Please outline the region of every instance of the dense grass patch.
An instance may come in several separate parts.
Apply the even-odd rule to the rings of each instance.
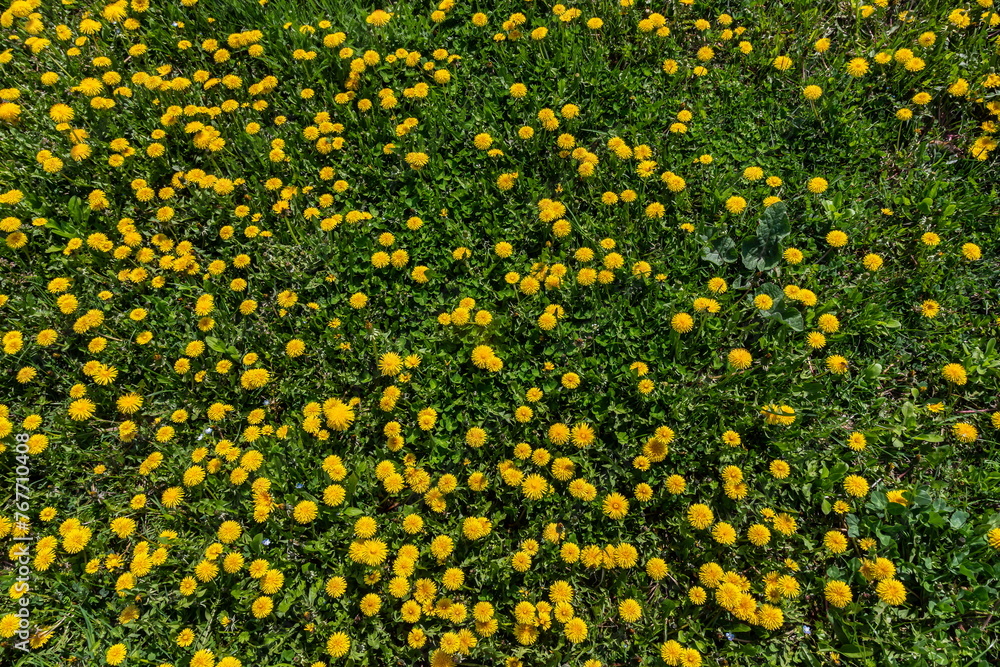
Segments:
[[[3,664],[203,667],[375,665],[990,665],[998,653],[997,595],[1000,582],[1000,393],[997,127],[1000,122],[1000,16],[991,2],[608,2],[401,3],[380,8],[350,2],[121,0],[115,4],[14,0],[0,16],[7,49],[0,53],[0,336],[0,512],[0,642]]]

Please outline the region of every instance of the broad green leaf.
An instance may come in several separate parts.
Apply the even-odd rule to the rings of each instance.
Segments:
[[[735,262],[738,256],[736,243],[728,236],[723,236],[718,239],[709,247],[705,247],[703,250],[702,258],[707,261],[720,266],[724,263],[730,263]]]

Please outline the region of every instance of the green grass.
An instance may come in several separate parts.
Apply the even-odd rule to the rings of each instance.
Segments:
[[[623,7],[617,2],[583,2],[574,20],[561,22],[551,2],[498,2],[494,8],[459,3],[435,23],[432,4],[398,4],[384,29],[366,24],[371,5],[288,0],[183,4],[171,0],[127,13],[141,23],[134,31],[101,18],[102,4],[45,2],[37,20],[3,14],[10,59],[2,64],[0,193],[22,192],[1,202],[0,296],[3,516],[14,521],[16,466],[30,466],[30,535],[55,549],[31,574],[31,633],[52,632],[29,654],[0,639],[4,665],[102,665],[112,644],[126,645],[125,665],[199,666],[196,651],[267,666],[453,664],[440,650],[460,629],[478,638],[462,665],[660,665],[663,642],[677,641],[707,664],[989,665],[997,651],[1000,556],[986,536],[1000,526],[998,295],[999,170],[990,140],[1000,119],[998,28],[971,2],[972,25],[957,27],[948,2],[895,2],[865,18],[849,3],[795,1]],[[469,612],[462,621],[429,614],[407,623],[388,586],[404,544],[420,550],[407,581],[426,579]],[[554,613],[531,643],[518,642],[516,604],[545,601],[556,580],[573,586],[572,612],[589,627],[585,641],[572,643]],[[708,562],[747,578],[754,602],[781,608],[781,624],[773,629],[724,608],[698,572]],[[222,552],[242,554],[246,566],[179,592],[229,519],[244,533]],[[555,523],[564,544],[634,546],[635,566],[585,568],[543,536]],[[390,555],[376,568],[352,561],[348,551],[360,516],[373,516]],[[376,475],[387,461],[400,473],[419,467],[447,489],[443,512],[416,482],[392,494]],[[902,606],[882,602],[861,564],[876,557],[890,560],[907,596]],[[285,575],[270,615],[256,619],[250,607],[263,592],[246,568],[256,558]],[[115,589],[142,541],[166,548],[166,559],[121,592]],[[307,415],[330,399],[355,402],[348,428],[307,429]],[[70,135],[48,116],[54,103],[69,104],[93,154],[72,160]],[[262,55],[239,46],[220,64],[202,42],[256,28]],[[696,502],[737,531],[736,544],[724,545],[686,519]],[[569,457],[596,497],[576,499],[544,458]],[[505,462],[542,477],[554,492],[533,501],[498,468]],[[102,91],[116,106],[97,110],[75,85],[109,71],[121,76]],[[344,145],[325,154],[304,134],[324,111]],[[549,437],[555,423],[591,425],[598,439],[586,449]],[[161,499],[195,465],[217,467],[170,509]],[[616,136],[657,162],[647,179],[608,145]],[[381,58],[361,74],[354,100],[341,104],[352,61],[369,49]],[[465,298],[492,317],[488,324],[440,324]],[[663,461],[635,461],[662,425],[676,432]],[[150,90],[132,75],[163,67],[165,80],[192,79],[185,90]],[[562,202],[571,230],[562,236],[538,212],[542,199]],[[1,531],[0,587],[15,583],[10,526]],[[73,517],[93,531],[82,552],[68,553],[63,540]],[[41,418],[32,455],[19,455],[15,439],[30,414]],[[257,522],[251,484],[268,479],[275,509]],[[196,147],[194,121],[214,127],[226,143],[218,152]],[[421,357],[401,378],[379,371],[385,353]],[[504,367],[492,373],[469,361],[476,345],[491,345]],[[854,601],[837,609],[823,595],[831,579],[850,584]],[[875,57],[904,48],[926,61],[919,72]],[[462,536],[466,517],[489,517],[493,532],[478,541]],[[821,350],[806,344],[826,313],[840,319]],[[794,576],[800,594],[768,600],[768,580]],[[65,277],[79,307],[65,314],[49,284]],[[481,600],[495,607],[496,632],[477,627],[471,610]],[[795,408],[792,425],[767,424],[761,409],[773,404]],[[521,39],[493,39],[514,11],[526,15]],[[624,519],[608,518],[601,501],[615,491],[630,500]],[[267,385],[248,391],[239,380],[250,365],[270,372]],[[250,449],[264,458],[241,484],[230,478]],[[82,386],[96,411],[78,422],[68,414]],[[224,195],[189,174],[195,170],[238,182]],[[374,253],[407,251],[405,267],[374,268]],[[325,645],[335,631],[351,637],[349,654],[332,658]],[[455,539],[455,552],[439,562],[429,545],[438,534]],[[104,25],[72,54],[87,11]],[[239,76],[239,87],[202,86],[197,73]],[[529,570],[511,564],[527,539],[539,542]],[[665,16],[667,37],[639,29],[653,9]],[[641,602],[643,617],[626,624],[617,609],[627,597]],[[317,519],[301,525],[292,512],[304,500],[318,503]],[[724,488],[727,465],[741,469],[746,495]],[[843,483],[852,474],[871,484],[864,498],[850,498]],[[746,536],[754,523],[771,527],[770,544],[755,547]],[[144,397],[140,411],[125,415],[115,402],[132,391]],[[190,272],[169,267],[184,241],[196,265]],[[794,516],[797,529],[783,536],[765,510]],[[462,588],[446,593],[441,578],[453,566],[466,575]],[[321,467],[330,454],[342,457],[347,474],[334,480]],[[136,150],[117,168],[108,162],[120,137]],[[670,574],[656,581],[644,572],[649,558],[665,559]],[[118,370],[106,385],[84,370],[88,361]],[[753,165],[783,181],[779,188],[742,176]],[[397,49],[421,52],[417,67],[386,61]],[[123,539],[109,529],[116,517],[133,518],[137,530]],[[847,537],[847,551],[835,555],[823,543],[830,530]],[[365,617],[358,604],[368,592],[381,596],[381,611]],[[211,328],[194,309],[203,294],[214,296]],[[324,505],[324,490],[335,482],[346,489],[342,505]],[[736,347],[750,351],[753,365],[740,371],[727,358]],[[345,576],[348,592],[338,599],[324,592],[331,576]],[[857,79],[845,72],[852,57],[866,58],[871,71]],[[409,536],[401,521],[412,512],[424,518],[423,532]],[[585,154],[561,155],[556,139],[565,132]],[[941,369],[962,364],[969,381],[951,385]],[[564,311],[550,332],[537,322],[549,306]],[[419,428],[418,413],[429,406],[439,413],[433,429]],[[104,321],[82,331],[77,318],[96,308]],[[605,269],[605,281],[577,281],[582,268]],[[474,148],[479,133],[489,133],[498,156]],[[483,448],[465,443],[473,426],[489,433]],[[673,193],[660,176],[669,169],[687,184]],[[694,316],[690,333],[673,330],[678,312]],[[601,195],[629,191],[636,200],[606,205]],[[270,94],[250,93],[266,75],[279,81]],[[395,406],[379,406],[390,384],[402,390]],[[136,178],[165,197],[142,202]],[[410,151],[429,155],[420,171],[403,161]],[[555,110],[559,128],[546,131],[538,113]],[[155,451],[164,462],[147,475],[138,468]],[[830,355],[847,358],[846,375],[828,370]],[[746,32],[725,38],[722,12]],[[976,427],[972,443],[957,438],[957,423]],[[598,159],[592,176],[576,170],[589,153]],[[775,458],[791,466],[787,479],[770,474]],[[35,55],[24,43],[34,36],[52,41]],[[422,648],[407,644],[413,626],[427,634]],[[671,474],[685,477],[683,493],[666,491]],[[423,100],[403,95],[420,81],[430,90]],[[379,108],[381,90],[392,89],[397,107]],[[695,585],[710,589],[702,606],[688,598]],[[867,437],[862,452],[846,446],[851,432]],[[217,402],[233,408],[222,420],[207,416]],[[841,249],[826,240],[834,229],[850,237]],[[695,299],[715,299],[718,312],[698,311]],[[816,300],[791,298],[788,285],[811,291]],[[302,357],[285,354],[293,338],[306,344]],[[490,480],[484,491],[470,488],[473,471]],[[802,97],[806,84],[824,90],[814,103]],[[418,126],[401,137],[395,127],[411,116]],[[339,30],[347,40],[332,49],[322,41]],[[88,206],[93,190],[104,192],[107,207]],[[496,179],[513,171],[519,176],[506,192]],[[829,182],[822,194],[806,188],[814,176]],[[872,252],[885,262],[873,272],[862,262]],[[941,305],[936,317],[921,316],[927,299]],[[654,492],[647,503],[633,495],[642,482]],[[163,158],[146,156],[154,140],[167,148]],[[784,73],[771,64],[781,54],[794,62]],[[47,328],[59,335],[49,346],[35,340]],[[51,174],[41,164],[50,155],[64,163]],[[535,294],[520,281],[531,274],[542,283]],[[530,422],[514,418],[522,404],[534,409]],[[726,292],[709,292],[712,277],[726,280]],[[561,383],[569,371],[582,378],[578,389]],[[521,461],[518,442],[542,453]],[[741,447],[723,444],[729,430],[740,433]],[[694,55],[707,44],[715,55],[703,64]],[[315,50],[315,60],[295,60],[295,49]],[[369,298],[362,310],[348,304],[359,291]],[[763,312],[753,302],[762,293],[775,303]],[[352,212],[370,219],[321,223]],[[119,435],[124,421],[135,422],[135,438]],[[383,429],[400,424],[398,449]],[[188,647],[176,642],[185,627],[196,637]],[[514,82],[528,86],[523,100],[510,96]],[[788,248],[802,250],[801,264],[783,258]],[[277,139],[288,161],[268,158]],[[428,266],[426,283],[410,275],[415,266]],[[684,110],[686,133],[669,131]],[[173,104],[193,112],[164,119]],[[969,94],[947,90],[962,77]],[[0,620],[18,605],[7,595]],[[139,619],[119,622],[129,604]],[[110,553],[125,563],[109,572]]]

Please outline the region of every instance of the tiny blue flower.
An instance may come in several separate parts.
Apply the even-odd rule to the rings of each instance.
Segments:
[[[725,636],[728,641],[734,641],[735,637],[733,633],[729,632],[725,632]]]
[[[270,544],[270,540],[266,538],[262,540],[262,544],[265,546],[269,546]]]
[[[803,625],[802,628],[804,633],[811,636],[812,632],[811,627],[807,625]]]
[[[296,488],[299,489],[303,488],[303,482],[302,484],[301,482],[296,484]]]

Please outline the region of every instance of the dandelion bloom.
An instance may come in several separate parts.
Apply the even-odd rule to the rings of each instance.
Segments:
[[[302,524],[308,523],[315,519],[318,513],[318,509],[316,503],[312,501],[302,501],[296,505],[293,512],[293,517],[295,521]]]
[[[847,234],[839,230],[832,230],[826,235],[826,240],[829,245],[836,248],[844,247],[848,243],[848,238]]]
[[[707,506],[703,504],[695,504],[689,507],[687,515],[688,520],[692,527],[699,529],[707,528],[714,520],[714,515],[711,509]]]
[[[719,522],[713,527],[712,532],[713,539],[717,542],[724,545],[731,545],[735,543],[737,536],[735,529],[727,522]]]
[[[901,582],[893,578],[880,580],[876,590],[880,600],[890,605],[896,606],[901,605],[905,602],[907,593],[905,588]]]
[[[426,153],[420,152],[410,152],[406,154],[405,159],[406,163],[412,168],[416,170],[421,169],[429,163],[429,157]]]
[[[779,459],[774,459],[769,466],[769,470],[776,479],[784,479],[788,477],[790,473],[790,466],[786,461]]]
[[[839,319],[834,315],[830,313],[825,313],[818,318],[818,327],[825,333],[834,333],[838,331],[840,326]]]
[[[359,608],[365,616],[371,616],[377,613],[381,607],[381,600],[378,595],[369,593],[362,598],[359,604]]]
[[[725,203],[725,207],[730,213],[737,214],[741,213],[747,208],[747,203],[744,198],[737,196],[730,196]]]
[[[744,370],[750,367],[753,360],[750,352],[743,348],[738,348],[730,351],[728,355],[728,361],[733,367],[740,370]]]
[[[952,426],[952,432],[959,441],[966,443],[976,442],[978,436],[978,430],[971,424],[963,422],[959,422]]]
[[[878,271],[883,265],[883,260],[878,254],[870,253],[863,258],[863,264],[866,269],[870,271]]]
[[[769,424],[778,424],[786,426],[791,425],[796,419],[795,411],[792,407],[785,405],[767,404],[761,410],[761,414],[765,417],[765,422]]]
[[[623,621],[627,623],[632,623],[638,621],[642,615],[642,607],[635,599],[627,598],[619,604],[619,614]]]
[[[780,608],[766,604],[762,604],[757,611],[758,624],[766,630],[774,631],[780,628],[784,621],[783,613]]]
[[[802,252],[796,248],[792,247],[793,248],[788,248],[783,251],[783,258],[791,264],[798,264],[802,262],[804,258],[804,256]]]
[[[940,313],[940,305],[937,301],[931,300],[926,300],[921,303],[920,307],[921,315],[926,318],[934,318]]]
[[[807,188],[811,193],[818,194],[823,192],[828,188],[828,183],[826,179],[819,177],[815,177],[808,179]]]
[[[754,524],[748,528],[747,535],[747,539],[756,546],[764,546],[768,544],[771,538],[770,530],[766,526],[759,524]]]
[[[522,491],[525,497],[531,500],[539,500],[544,496],[549,487],[548,483],[544,478],[539,475],[533,474],[525,478],[521,484]]]
[[[682,312],[673,316],[671,320],[671,326],[673,330],[679,333],[688,333],[693,329],[694,321],[692,317],[687,313]]]
[[[379,9],[376,10],[366,17],[366,23],[379,27],[383,27],[388,24],[392,16],[393,15],[383,10]]]
[[[81,398],[74,401],[69,405],[68,413],[71,419],[75,421],[82,421],[90,418],[95,413],[96,405],[88,399]]]
[[[603,502],[602,507],[605,514],[612,519],[619,520],[623,518],[628,513],[629,505],[625,497],[618,493],[611,493],[606,496]]]
[[[831,373],[839,375],[848,373],[848,362],[846,358],[840,355],[832,355],[826,359],[826,364]]]
[[[893,490],[886,492],[887,501],[905,506],[908,506],[909,502],[906,498],[904,490]]]
[[[943,378],[950,383],[961,386],[967,384],[967,374],[966,369],[960,364],[956,363],[952,363],[944,366],[941,373]]]
[[[791,59],[787,56],[782,55],[775,58],[772,63],[775,68],[780,71],[784,71],[790,68],[793,63]]]
[[[853,600],[853,595],[850,587],[847,583],[837,580],[831,580],[826,585],[824,591],[826,599],[833,607],[843,608]]]
[[[847,548],[847,540],[845,536],[838,531],[830,531],[825,534],[823,541],[825,546],[831,553],[838,554],[845,552]]]
[[[852,59],[847,63],[846,70],[848,74],[854,77],[863,77],[869,70],[869,63],[863,58],[857,57]]]
[[[327,426],[335,430],[340,431],[346,430],[356,418],[353,409],[348,405],[339,400],[334,398],[329,400],[324,403],[323,410]]]
[[[962,245],[961,250],[963,256],[966,260],[975,261],[981,259],[982,255],[980,247],[973,243],[966,243]]]
[[[671,640],[660,645],[660,656],[666,664],[672,666],[681,665],[683,659],[686,655],[685,649],[677,641]],[[698,587],[694,587],[699,589],[704,596],[704,591]],[[692,599],[694,603],[693,595],[689,595]],[[694,604],[700,604],[698,601]]]
[[[588,628],[585,622],[578,617],[574,617],[567,622],[564,627],[564,633],[568,641],[575,644],[582,642],[587,636],[588,632]]]
[[[869,484],[863,477],[856,475],[850,475],[844,479],[843,486],[846,492],[850,495],[856,497],[862,497],[868,494]]]
[[[723,433],[722,438],[723,442],[731,447],[737,447],[742,443],[742,439],[739,433],[732,430],[728,430]]]
[[[479,345],[471,352],[471,361],[479,368],[488,368],[491,360],[496,356],[492,348],[486,345]]]
[[[519,572],[525,572],[531,567],[531,555],[523,551],[519,551],[512,556],[511,560],[511,564],[514,569]]]
[[[346,655],[350,649],[350,640],[347,634],[342,632],[338,632],[331,635],[328,639],[326,645],[327,653],[336,658]]]
[[[397,354],[392,352],[388,352],[381,355],[378,361],[378,366],[382,375],[387,376],[394,376],[399,374],[403,367],[403,358]]]
[[[665,485],[668,492],[673,495],[677,495],[683,492],[686,487],[686,481],[681,475],[672,475],[665,480]]]
[[[993,528],[987,533],[986,538],[987,543],[994,549],[1000,550],[1000,528]]]
[[[105,660],[107,664],[114,666],[122,664],[126,658],[127,652],[126,646],[121,643],[113,645],[107,649],[105,656]]]
[[[254,617],[259,619],[269,616],[273,609],[273,600],[267,596],[260,596],[251,604],[251,611]]]

